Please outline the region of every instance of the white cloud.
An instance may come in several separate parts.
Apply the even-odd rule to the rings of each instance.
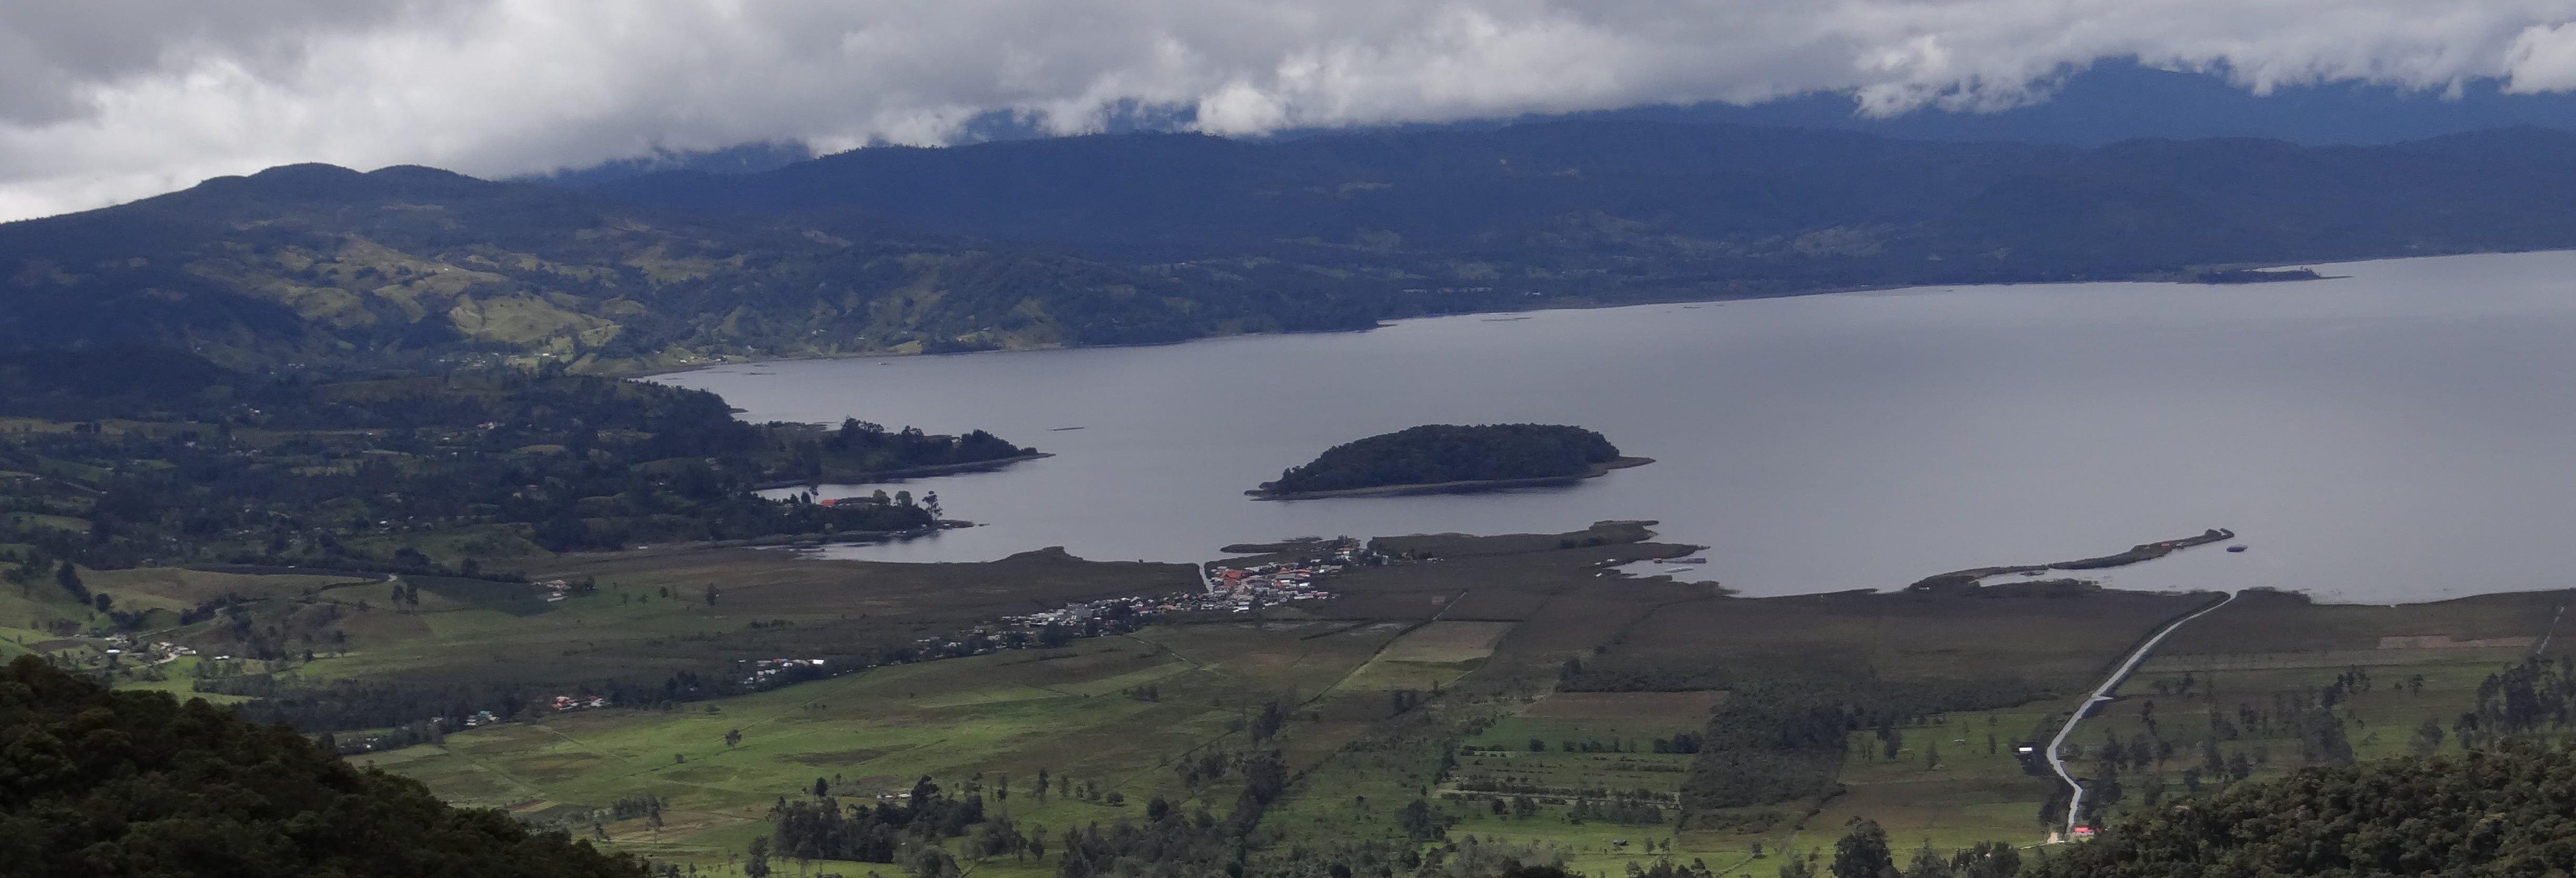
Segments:
[[[1058,134],[1095,130],[1134,106],[1189,106],[1212,133],[1459,118],[1700,100],[1750,101],[1819,90],[1852,92],[1861,111],[1887,115],[1926,105],[1988,110],[2034,101],[2071,68],[2116,55],[2176,69],[2222,69],[2250,90],[2349,78],[2446,91],[2471,78],[2498,77],[2520,92],[2576,89],[2576,0],[1299,0],[243,0],[90,0],[0,5],[0,203],[0,218],[38,215],[162,192],[211,176],[301,160],[366,167],[419,162],[485,175],[515,174],[667,149],[705,149],[762,139],[801,139],[827,149],[877,141],[943,143],[981,113],[1004,110]]]
[[[2553,25],[2534,25],[2517,34],[2508,51],[2510,75],[2508,84],[2509,90],[2523,93],[2567,90],[2576,87],[2576,25],[2562,24]]]

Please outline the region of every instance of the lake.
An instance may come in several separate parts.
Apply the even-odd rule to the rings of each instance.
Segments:
[[[2249,550],[2196,549],[2100,577],[2131,588],[2282,586],[2340,600],[2386,602],[2571,585],[2558,549],[2576,532],[2576,252],[2549,252],[2379,261],[2317,267],[2338,279],[2231,286],[2117,283],[1940,288],[1401,321],[1364,333],[1232,337],[1177,345],[729,365],[657,379],[720,393],[752,420],[836,422],[846,416],[945,433],[981,428],[1056,455],[994,472],[921,479],[888,488],[938,492],[949,515],[984,524],[895,545],[832,547],[835,556],[912,561],[983,560],[1052,545],[1098,559],[1207,560],[1229,543],[1306,535],[1567,531],[1601,519],[1657,519],[1663,540],[1709,545],[1703,577],[1758,595],[1899,587],[1929,574],[1975,566],[2069,560],[2227,526]],[[1338,443],[1419,423],[1545,422],[1582,425],[1657,463],[1564,487],[1468,495],[1255,502],[1241,492]]]

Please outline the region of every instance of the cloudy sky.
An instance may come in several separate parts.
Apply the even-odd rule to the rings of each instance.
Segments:
[[[1001,110],[1055,133],[1095,130],[1117,106],[1186,107],[1209,133],[1249,134],[1284,128],[1465,118],[1703,100],[1746,102],[1818,90],[1852,94],[1857,113],[1891,114],[1926,105],[1994,109],[2045,98],[2049,82],[2099,57],[2131,57],[2172,69],[2223,69],[2246,89],[2355,79],[2438,90],[2487,77],[2521,93],[2576,90],[2575,0],[1170,0],[85,0],[0,3],[0,220],[110,204],[285,162],[323,161],[363,168],[414,162],[496,177],[668,150],[706,149],[759,140],[803,140],[826,152],[874,141],[940,144],[975,116]]]

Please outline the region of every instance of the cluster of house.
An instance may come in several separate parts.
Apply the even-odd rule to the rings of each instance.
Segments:
[[[997,622],[948,636],[917,639],[909,648],[881,655],[882,662],[846,661],[834,668],[828,659],[783,657],[742,661],[741,685],[756,691],[880,665],[993,653],[1002,650],[1060,646],[1073,639],[1132,631],[1163,614],[1195,612],[1245,612],[1286,602],[1325,600],[1335,596],[1318,583],[1363,562],[1361,543],[1347,538],[1320,546],[1327,550],[1309,559],[1235,567],[1219,563],[1203,567],[1204,590],[1149,597],[1124,597],[1074,603],[1034,613],[1003,617]],[[611,707],[607,697],[558,695],[549,704],[555,712]],[[562,601],[579,589],[572,581],[557,579],[535,583],[547,593],[546,601]],[[466,720],[469,727],[502,721],[486,710]]]
[[[1220,568],[1210,575],[1205,592],[1115,598],[1077,603],[1036,613],[1004,617],[1003,624],[1025,630],[1017,632],[980,630],[976,633],[1014,642],[1010,634],[1042,632],[1051,627],[1089,630],[1095,621],[1120,620],[1132,623],[1168,613],[1205,612],[1243,612],[1284,602],[1329,599],[1333,594],[1316,586],[1315,576],[1341,571],[1341,565],[1287,568],[1277,564],[1245,569]]]
[[[810,674],[823,671],[828,661],[822,658],[770,658],[757,660],[743,660],[752,664],[749,673],[742,680],[743,686],[760,687],[764,684],[778,681],[783,676],[795,673]]]
[[[155,664],[166,663],[185,656],[193,656],[199,653],[193,648],[161,640],[147,645],[137,645],[129,635],[114,634],[104,638],[109,645],[103,653],[112,656],[132,655],[151,658]]]
[[[1207,579],[1207,592],[1198,602],[1211,605],[1197,608],[1247,612],[1258,607],[1285,602],[1329,599],[1333,594],[1317,586],[1320,578],[1340,573],[1356,562],[1355,550],[1339,552],[1324,561],[1277,562],[1240,568],[1213,565]]]

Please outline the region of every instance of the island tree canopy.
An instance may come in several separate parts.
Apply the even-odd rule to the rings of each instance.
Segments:
[[[1262,487],[1272,493],[1301,493],[1405,485],[1581,476],[1620,457],[1620,451],[1599,433],[1573,426],[1532,424],[1469,425],[1426,425],[1369,437],[1331,448],[1310,463],[1284,471],[1280,479]]]

